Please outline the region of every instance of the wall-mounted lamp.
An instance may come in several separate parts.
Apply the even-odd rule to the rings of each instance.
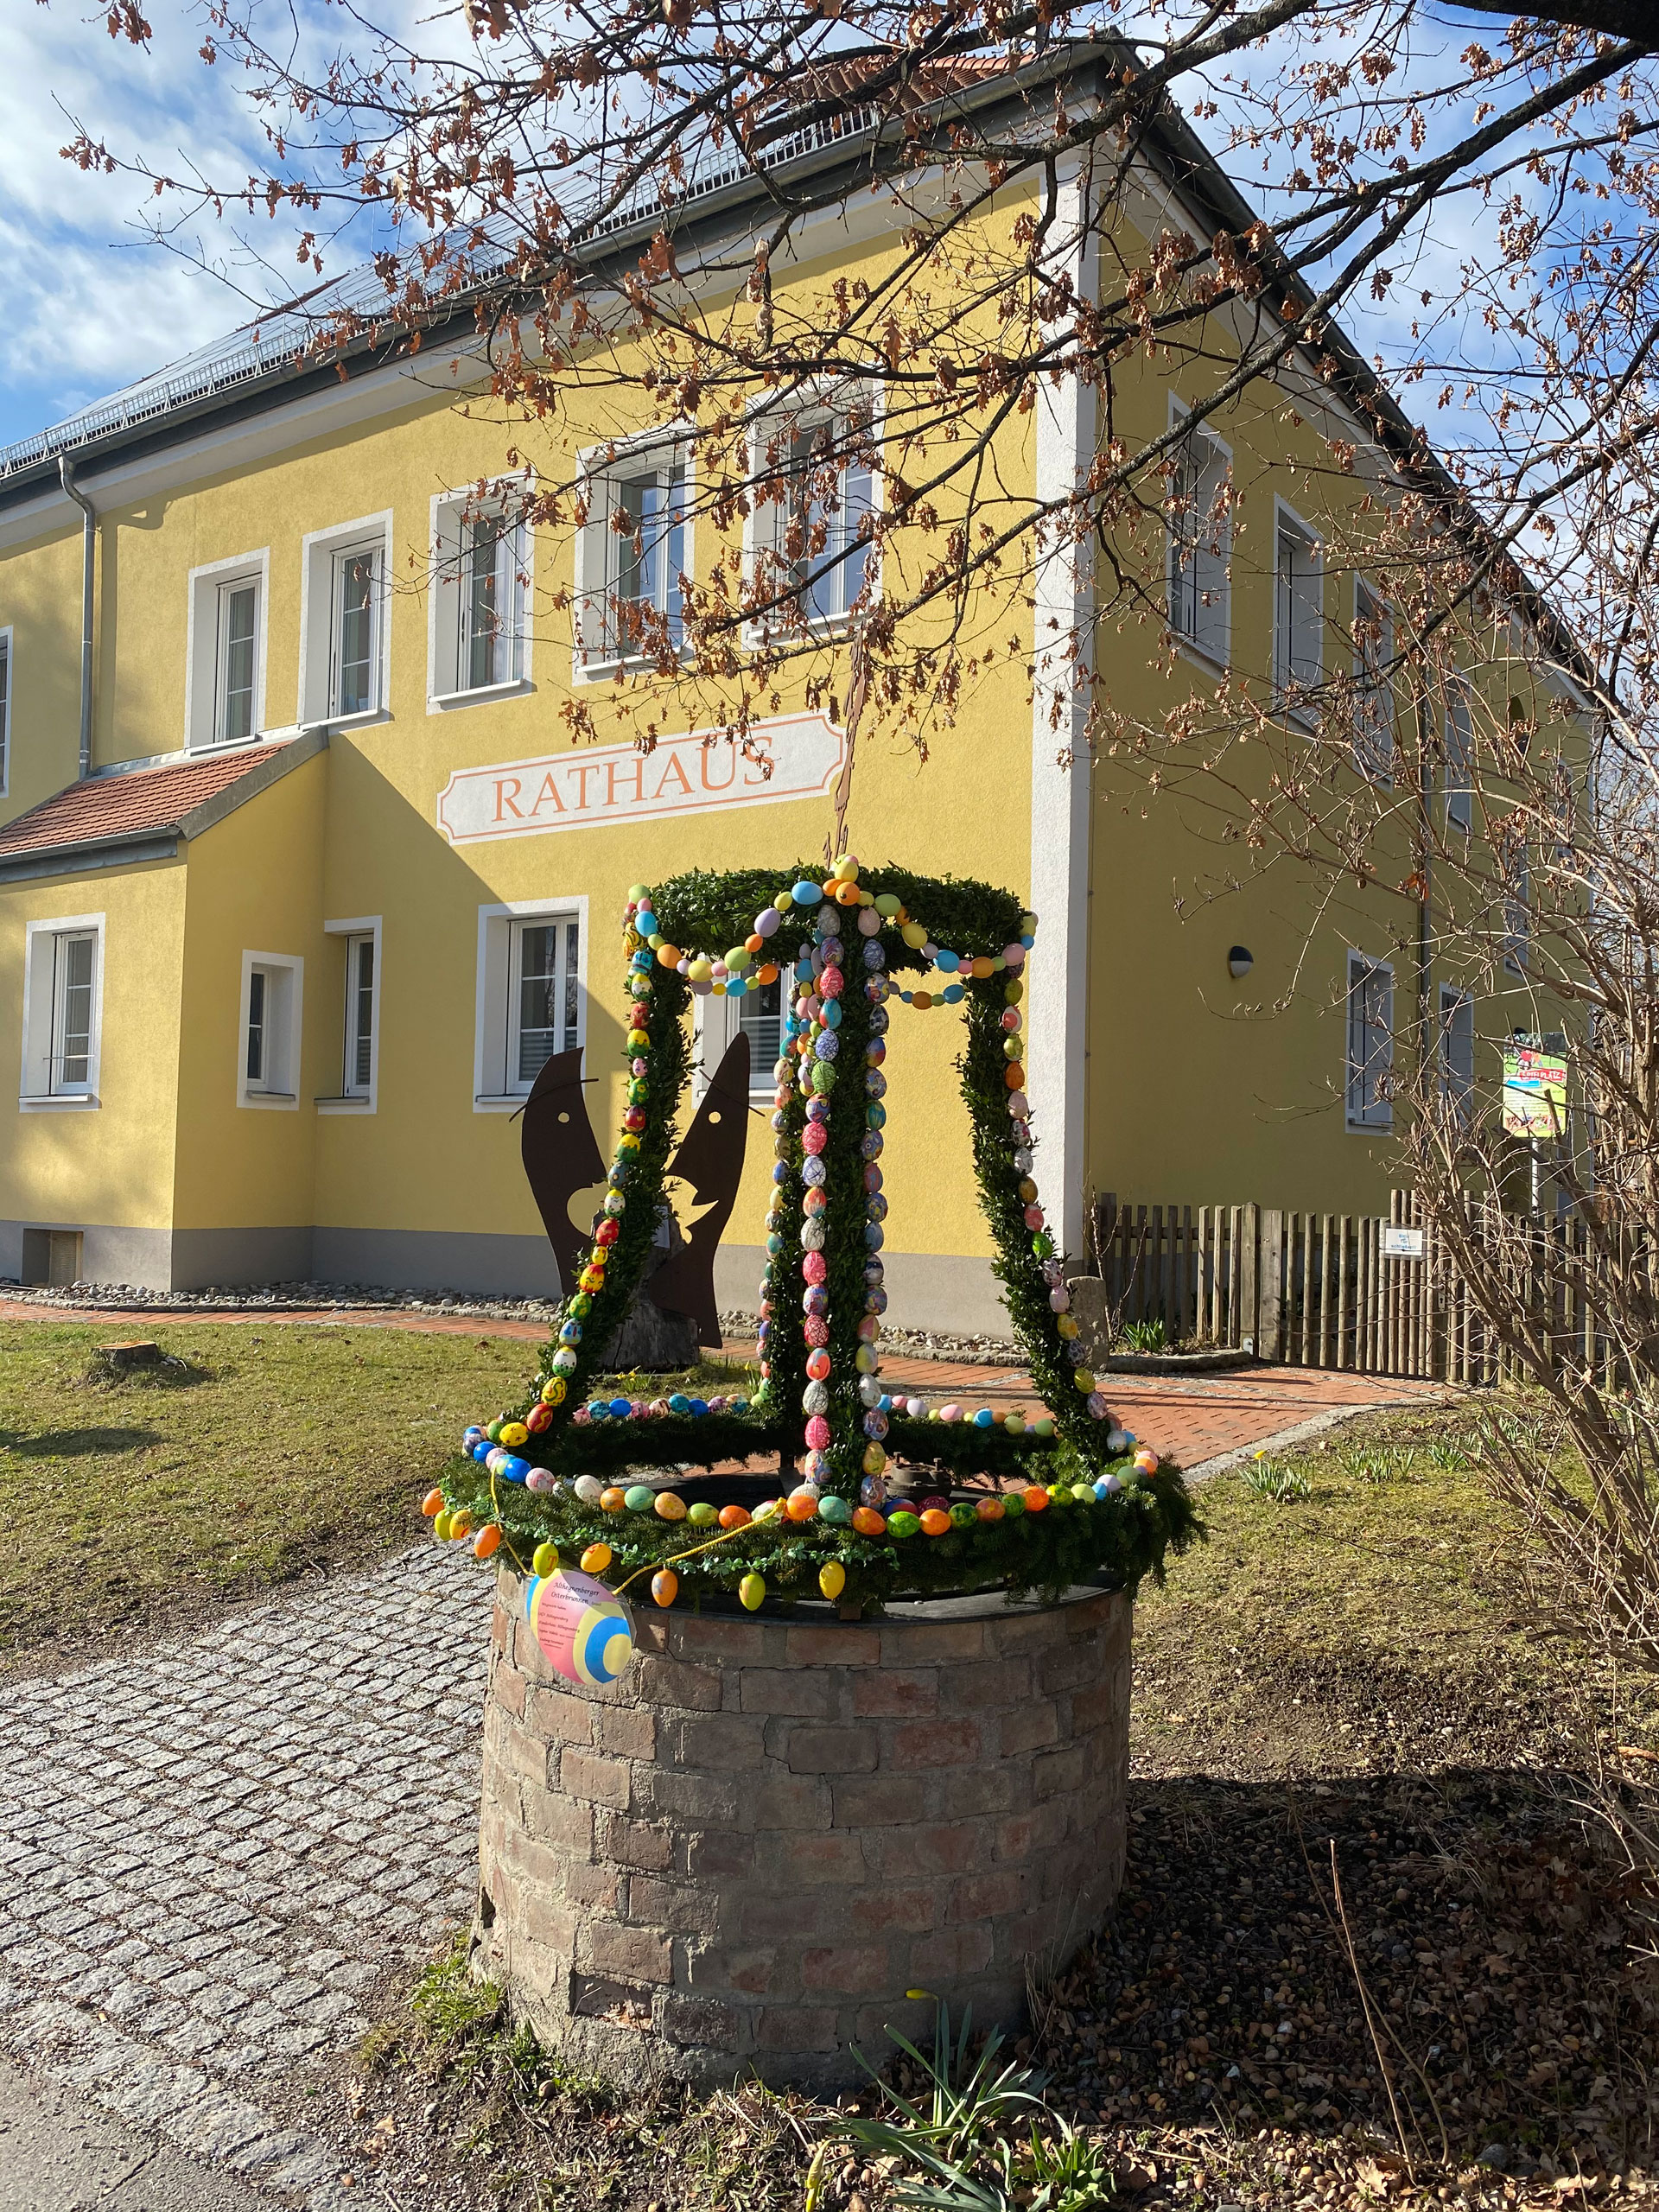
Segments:
[[[1248,948],[1236,944],[1229,949],[1228,965],[1230,976],[1235,979],[1242,979],[1253,967],[1253,955]]]

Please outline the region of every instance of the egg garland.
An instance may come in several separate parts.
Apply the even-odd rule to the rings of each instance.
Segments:
[[[1131,1583],[1189,1539],[1194,1517],[1175,1469],[1132,1448],[1078,1358],[1062,1271],[1037,1195],[1020,1009],[1036,920],[984,886],[928,883],[891,869],[874,889],[849,855],[823,878],[805,870],[760,899],[745,888],[767,878],[690,876],[630,892],[624,937],[628,1012],[625,1109],[600,1219],[528,1405],[466,1433],[464,1468],[423,1501],[437,1534],[523,1563],[561,1547],[620,1588],[644,1575],[658,1605],[720,1589],[747,1604],[812,1592],[855,1605],[893,1591],[1052,1587],[1102,1567]],[[760,1323],[761,1382],[753,1397],[624,1397],[591,1389],[595,1349],[607,1344],[644,1270],[689,1065],[683,1014],[696,995],[745,995],[777,979],[785,989],[772,1115],[775,1153]],[[877,1350],[885,1293],[885,1062],[891,1002],[963,1005],[968,1038],[963,1086],[972,1117],[976,1166],[1019,1339],[1050,1409],[1037,1418],[928,1406],[882,1389]],[[777,1451],[798,1466],[783,1495],[747,1511],[629,1480],[630,1464],[702,1463]],[[891,1454],[938,1472],[925,1494],[889,1493]],[[936,991],[898,988],[893,965],[950,976]],[[960,953],[942,938],[972,944],[1000,906],[991,953]],[[912,915],[931,910],[959,919],[933,934]],[[1065,1481],[1036,1480],[1040,1462],[1058,1452]],[[697,950],[711,917],[728,950]],[[963,1476],[993,1484],[964,1496],[950,1485]]]

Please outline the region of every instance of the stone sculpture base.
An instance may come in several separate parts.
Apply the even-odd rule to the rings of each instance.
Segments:
[[[844,1623],[817,1605],[790,1619],[636,1611],[639,1656],[623,1681],[596,1691],[569,1686],[546,1664],[524,1618],[524,1581],[503,1572],[498,1588],[486,1722],[474,1967],[505,1984],[515,2017],[573,2063],[621,2085],[673,2078],[706,2088],[749,2074],[826,2091],[863,2079],[853,2046],[880,2063],[888,2024],[925,2037],[933,2011],[910,1989],[972,2006],[977,2024],[1015,2024],[1031,1979],[1053,1973],[1098,1926],[1114,1904],[1124,1866],[1131,1605],[1122,1594],[1082,1590],[1056,1606],[1007,1606],[999,1596],[896,1606],[879,1623]]]

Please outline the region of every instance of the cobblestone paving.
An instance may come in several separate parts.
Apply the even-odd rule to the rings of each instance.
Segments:
[[[261,2109],[260,2083],[273,2072],[351,2045],[365,2026],[365,1998],[397,1955],[430,1942],[443,1915],[466,1910],[474,1877],[481,1717],[492,1591],[469,1559],[423,1548],[377,1570],[263,1605],[201,1633],[19,1689],[0,1749],[0,2041],[18,2060],[310,2212],[361,2202],[339,2183],[333,2157]]]

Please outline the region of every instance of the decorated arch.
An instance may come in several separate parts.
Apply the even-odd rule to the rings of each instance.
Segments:
[[[1095,1579],[1131,1588],[1192,1538],[1196,1518],[1179,1472],[1122,1430],[1080,1356],[1064,1273],[1037,1188],[1039,1141],[1024,1082],[1025,971],[1037,924],[1005,890],[844,859],[831,871],[690,873],[631,892],[620,942],[628,1012],[626,1106],[591,1236],[560,1261],[567,1291],[527,1402],[467,1432],[463,1457],[425,1502],[438,1533],[543,1577],[571,1569],[664,1605],[729,1600],[753,1608],[824,1595],[853,1612],[894,1597],[1058,1589]],[[775,1151],[760,1303],[760,1381],[752,1397],[632,1399],[600,1389],[601,1361],[646,1271],[663,1213],[675,1147],[691,1066],[688,1018],[697,994],[742,996],[779,979],[785,989],[772,1121]],[[897,1022],[951,1008],[963,1020],[962,1081],[980,1197],[1013,1329],[1046,1411],[1035,1419],[929,1405],[883,1386],[878,1347],[884,1310],[886,1061]],[[776,1454],[775,1482],[710,1475],[664,1487],[661,1473],[749,1462]]]

